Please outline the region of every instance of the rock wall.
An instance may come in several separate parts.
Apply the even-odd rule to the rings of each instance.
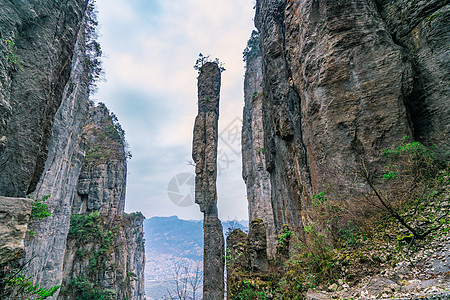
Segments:
[[[414,79],[412,93],[408,99],[407,106],[410,112],[415,138],[424,142],[434,144],[445,151],[449,149],[450,125],[450,105],[448,100],[450,93],[450,55],[449,51],[450,35],[448,28],[450,21],[450,1],[446,0],[414,1],[398,0],[394,1],[376,0],[377,9],[387,28],[394,42],[402,47],[412,65]]]
[[[0,196],[22,197],[34,191],[44,169],[55,116],[63,100],[63,95],[72,71],[72,59],[75,44],[88,0],[54,0],[50,1],[34,0],[26,0],[19,3],[3,1],[0,12],[1,49],[0,54],[0,116],[2,121],[0,128]]]
[[[85,34],[85,25],[92,31],[92,2],[88,5],[88,0],[24,0],[19,3],[7,2],[0,4],[0,191],[1,199],[0,212],[9,223],[0,230],[5,242],[0,247],[2,252],[2,277],[8,266],[3,264],[7,260],[31,280],[42,288],[48,288],[67,283],[76,276],[90,273],[85,270],[89,265],[85,257],[77,258],[75,254],[81,254],[85,247],[72,241],[74,228],[69,226],[72,214],[86,216],[96,213],[98,234],[87,245],[97,253],[98,267],[94,272],[102,291],[110,289],[118,299],[143,299],[144,289],[143,267],[145,261],[143,243],[142,214],[124,214],[126,175],[126,154],[124,150],[124,134],[114,116],[110,117],[104,105],[91,109],[90,119],[87,126],[89,89],[92,78],[96,76],[86,43],[92,42]],[[51,214],[47,217],[29,220],[32,199],[19,198],[29,194],[38,199],[48,198],[45,202]],[[90,231],[91,225],[83,223],[81,230]],[[101,128],[99,136],[92,134],[96,126]],[[52,297],[64,299],[67,294],[58,295],[59,291]],[[105,250],[103,241],[110,246],[106,252],[100,252]]]
[[[195,200],[204,216],[203,226],[204,232],[203,279],[203,299],[208,300],[223,299],[224,295],[224,240],[221,221],[218,219],[216,181],[217,177],[217,154],[218,132],[219,104],[221,77],[220,69],[216,63],[208,62],[201,67],[198,79],[198,114],[195,120],[193,139],[193,145],[192,156],[196,165],[195,170],[196,174],[195,183]]]
[[[266,225],[267,233],[267,248],[270,256],[273,257],[276,249],[276,231],[274,223],[271,199],[271,192],[270,175],[267,170],[265,156],[263,119],[262,106],[263,95],[262,90],[262,61],[261,52],[259,48],[259,34],[254,30],[246,52],[246,70],[244,84],[244,99],[245,105],[243,111],[242,144],[242,164],[243,166],[242,175],[247,187],[247,196],[249,211],[249,220],[258,219],[262,219]]]
[[[33,200],[28,198],[21,198],[23,199],[14,198],[0,197],[0,266],[5,263],[11,261],[20,257],[24,250],[24,241],[31,213]]]
[[[44,166],[44,170],[33,194],[35,199],[40,199],[48,194],[50,198],[45,202],[52,214],[48,217],[41,220],[32,221],[30,227],[36,234],[26,240],[26,252],[25,261],[30,261],[26,267],[28,276],[32,276],[36,283],[46,288],[61,284],[62,280],[63,261],[67,234],[69,229],[72,199],[84,156],[84,144],[82,140],[82,129],[87,119],[89,90],[88,89],[88,69],[86,65],[83,32],[80,31],[76,45],[73,59],[71,75],[64,90],[62,103],[56,113],[48,146],[47,159]]]
[[[73,199],[72,214],[65,252],[64,263],[63,285],[60,299],[72,299],[83,296],[90,297],[97,295],[110,296],[116,299],[144,299],[144,267],[145,263],[143,239],[143,215],[139,213],[135,214],[124,214],[126,175],[127,170],[123,136],[119,134],[117,127],[119,123],[114,122],[106,107],[101,104],[95,107],[91,106],[89,120],[84,129],[84,134],[86,141],[86,155]]]
[[[350,186],[352,193],[365,192],[368,188],[363,180],[353,176],[363,160],[371,173],[381,169],[385,161],[380,157],[381,149],[398,144],[404,135],[420,137],[427,141],[435,141],[434,133],[439,132],[441,138],[447,134],[449,123],[448,116],[449,102],[442,99],[449,99],[447,67],[449,59],[448,40],[448,1],[399,1],[383,1],[361,0],[340,1],[294,0],[289,1],[257,0],[255,23],[260,33],[263,65],[263,104],[264,144],[267,166],[270,176],[275,224],[278,230],[285,223],[298,231],[308,219],[307,208],[311,206],[311,196],[328,189],[347,190]],[[448,145],[448,139],[444,138],[443,145]]]

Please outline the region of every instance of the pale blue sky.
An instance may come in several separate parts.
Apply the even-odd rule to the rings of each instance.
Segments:
[[[185,163],[191,159],[192,130],[197,111],[196,80],[197,72],[192,68],[199,53],[208,54],[223,61],[227,70],[222,75],[222,84],[219,129],[222,139],[219,143],[222,170],[218,180],[219,215],[221,219],[247,219],[247,204],[244,184],[241,174],[241,161],[239,140],[234,140],[232,134],[241,127],[243,100],[243,84],[244,64],[242,60],[242,52],[253,29],[253,0],[98,0],[100,41],[105,55],[103,64],[107,81],[99,84],[99,91],[93,98],[106,104],[117,116],[125,131],[133,156],[128,165],[128,177],[126,207],[127,212],[142,211],[146,217],[178,215],[181,219],[198,219],[203,218],[196,204],[186,207],[176,206],[168,197],[168,184],[178,173],[194,174],[194,168]],[[189,184],[179,191],[179,195],[189,195]],[[225,162],[227,155],[229,163]]]

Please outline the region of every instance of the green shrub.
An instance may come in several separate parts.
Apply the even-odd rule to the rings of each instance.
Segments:
[[[34,220],[41,220],[50,216],[52,214],[51,213],[48,209],[47,204],[43,203],[50,198],[50,195],[46,195],[39,199],[34,199],[34,198],[30,196],[30,198],[34,200],[32,207],[31,215],[31,219]]]
[[[87,278],[82,276],[71,280],[67,287],[64,289],[64,293],[71,295],[73,299],[82,300],[115,300],[115,291],[110,289],[106,289],[102,287],[97,286]]]

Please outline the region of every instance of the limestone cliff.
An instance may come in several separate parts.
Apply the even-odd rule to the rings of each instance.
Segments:
[[[448,162],[449,148],[450,109],[449,72],[450,50],[449,46],[450,1],[318,0],[257,0],[255,22],[259,32],[261,59],[247,48],[244,53],[247,62],[243,136],[243,176],[247,186],[250,218],[258,205],[269,212],[265,196],[258,191],[264,177],[253,166],[259,164],[254,150],[262,147],[270,180],[270,201],[275,228],[280,232],[274,260],[269,261],[268,272],[251,267],[251,256],[258,257],[265,243],[263,234],[255,235],[250,239],[239,233],[230,235],[229,297],[233,299],[259,297],[291,299],[380,298],[419,296],[430,299],[447,299],[446,287],[450,284],[446,276],[449,266],[446,252],[448,247],[450,166]],[[436,273],[436,266],[423,253],[443,259]],[[429,159],[430,165],[412,163],[420,157]],[[255,84],[262,71],[262,94]],[[262,117],[257,123],[259,109],[257,97],[261,97]],[[262,126],[260,133],[264,140],[262,145],[254,131]],[[418,178],[416,174],[425,169],[428,175]],[[418,283],[414,289],[406,287],[412,282]],[[406,153],[401,161],[395,153]],[[248,94],[255,90],[251,103]],[[271,222],[264,218],[255,221]]]
[[[0,271],[0,294],[2,298],[17,297],[17,287],[4,288],[13,276],[29,278],[33,285],[46,289],[66,283],[76,276],[85,274],[86,270],[80,267],[73,271],[71,266],[79,264],[81,259],[71,261],[72,249],[79,250],[80,246],[66,236],[73,237],[73,229],[69,227],[71,214],[82,214],[88,216],[98,211],[99,226],[106,229],[107,234],[96,237],[108,238],[111,246],[106,253],[98,253],[101,261],[113,265],[103,271],[96,270],[99,280],[95,285],[111,288],[118,299],[143,299],[143,276],[144,254],[142,232],[143,215],[139,214],[124,215],[127,153],[124,152],[123,133],[116,120],[112,121],[104,106],[92,109],[90,123],[86,124],[89,114],[88,101],[91,84],[98,74],[98,46],[89,35],[96,25],[93,1],[81,0],[59,1],[24,0],[19,4],[4,0],[0,5],[0,189],[1,200],[0,209],[8,224],[2,223],[1,233],[3,242],[0,246],[2,253]],[[44,217],[37,217],[33,201],[22,197],[30,194],[35,199],[46,199]],[[102,137],[91,135],[89,130],[106,120]],[[92,248],[100,249],[98,239],[89,242]],[[53,297],[58,298],[59,290],[54,289]]]
[[[9,1],[3,1],[0,8],[1,49],[0,54],[0,116],[2,120],[0,135],[0,196],[22,197],[34,191],[44,169],[55,116],[61,104],[72,70],[72,59],[77,38],[88,0],[55,0],[51,1],[27,0],[19,4]]]
[[[244,99],[245,105],[243,111],[242,144],[242,164],[243,166],[242,175],[247,187],[247,197],[249,212],[249,220],[258,219],[263,220],[266,226],[267,234],[267,242],[269,255],[273,257],[275,253],[276,243],[277,238],[273,215],[271,196],[270,176],[266,169],[262,107],[262,101],[263,97],[262,88],[262,61],[261,52],[259,46],[259,34],[254,31],[244,54],[246,62],[246,69],[244,85]]]
[[[64,261],[63,285],[60,299],[73,299],[77,297],[92,297],[99,295],[116,299],[143,299],[144,293],[144,275],[143,271],[145,263],[143,240],[143,214],[124,214],[126,175],[126,158],[124,146],[123,132],[104,105],[100,105],[90,108],[89,122],[84,126],[84,134],[86,141],[86,156],[74,195],[71,220]]]
[[[448,147],[449,110],[448,69],[449,53],[448,46],[448,1],[372,1],[368,0],[334,1],[296,0],[290,1],[258,0],[256,6],[255,22],[261,36],[263,83],[263,101],[264,147],[272,189],[272,201],[275,223],[278,230],[284,222],[300,230],[309,217],[305,212],[311,204],[311,196],[327,189],[343,190],[350,185],[355,193],[368,190],[367,184],[352,175],[358,167],[358,161],[364,161],[371,172],[375,172],[385,164],[380,154],[382,149],[396,144],[405,136],[415,136],[425,141],[438,141]]]

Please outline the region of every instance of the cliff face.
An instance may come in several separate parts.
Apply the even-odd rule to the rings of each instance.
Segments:
[[[52,1],[27,0],[20,3],[6,2],[0,5],[0,191],[1,198],[0,213],[8,223],[1,222],[1,286],[5,287],[10,275],[30,278],[34,285],[47,289],[62,284],[70,284],[72,280],[83,276],[98,279],[92,289],[108,290],[119,299],[142,299],[144,288],[143,268],[145,260],[144,256],[142,222],[144,217],[140,214],[124,214],[126,175],[126,155],[124,149],[124,134],[115,118],[113,122],[105,106],[88,109],[89,86],[97,75],[98,59],[92,57],[92,38],[88,36],[96,22],[92,18],[94,6],[86,0]],[[34,199],[46,199],[49,216],[33,217],[32,200],[20,198],[30,193]],[[78,236],[79,230],[92,233],[92,223],[82,223],[88,219],[97,221],[94,227],[96,233],[87,237],[93,240],[86,241]],[[13,286],[0,292],[3,297],[13,296],[17,287]],[[87,217],[75,220],[80,227],[70,227],[71,215]],[[67,294],[58,295],[59,289],[52,298],[65,298]],[[90,269],[90,259],[95,259],[94,269]],[[101,135],[95,135],[93,131],[100,128]],[[87,252],[96,255],[88,257]]]
[[[299,230],[309,217],[305,211],[311,204],[311,196],[327,189],[343,190],[351,186],[355,193],[367,191],[368,186],[354,176],[359,161],[364,161],[369,171],[374,172],[385,164],[380,156],[381,149],[397,144],[406,135],[433,142],[448,134],[449,123],[448,116],[449,102],[442,99],[449,99],[448,82],[448,63],[450,54],[447,47],[449,36],[445,26],[448,22],[448,1],[431,2],[421,1],[376,1],[366,0],[334,1],[297,0],[287,1],[259,0],[256,5],[256,15],[255,22],[261,36],[263,83],[263,100],[264,148],[272,189],[272,201],[275,223],[278,230],[284,222]]]
[[[0,14],[1,47],[0,56],[0,116],[2,120],[0,133],[0,196],[22,197],[34,191],[44,169],[55,116],[62,102],[64,92],[70,76],[75,43],[87,4],[87,0],[53,1],[27,0],[20,3],[8,2],[2,3]]]
[[[45,202],[52,213],[49,217],[31,223],[30,228],[37,234],[26,241],[26,261],[31,261],[27,266],[27,274],[33,277],[36,283],[46,287],[60,285],[62,281],[63,260],[67,235],[69,228],[72,198],[80,172],[84,154],[84,144],[81,138],[82,129],[85,123],[88,110],[88,72],[84,53],[83,32],[81,31],[78,37],[73,58],[71,75],[63,93],[62,102],[55,116],[48,147],[47,159],[44,166],[44,170],[34,192],[34,199],[40,199],[49,194],[50,198]]]
[[[247,187],[247,196],[249,211],[249,220],[258,219],[263,220],[266,226],[267,233],[267,243],[269,255],[273,257],[275,253],[277,239],[273,216],[273,212],[271,200],[271,191],[270,176],[266,168],[264,140],[264,133],[262,107],[263,96],[262,89],[262,61],[261,52],[259,48],[259,36],[255,31],[246,54],[246,69],[244,85],[244,97],[245,105],[243,111],[242,146],[242,161],[243,168],[242,175]]]
[[[143,240],[143,214],[124,214],[124,209],[126,178],[126,160],[123,141],[123,136],[119,135],[118,123],[113,121],[108,111],[103,104],[96,107],[91,107],[89,120],[84,129],[84,133],[86,140],[86,156],[73,200],[72,213],[64,260],[64,277],[62,291],[60,295],[60,299],[70,299],[83,296],[93,297],[97,295],[110,296],[116,299],[143,299],[144,291],[144,268],[145,262]]]

